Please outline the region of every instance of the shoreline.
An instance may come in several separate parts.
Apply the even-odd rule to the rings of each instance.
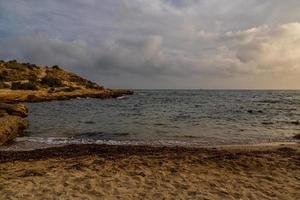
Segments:
[[[54,94],[50,93],[45,90],[41,91],[21,90],[8,90],[0,89],[0,146],[5,144],[13,140],[17,137],[23,135],[24,130],[29,127],[29,123],[26,118],[28,115],[28,110],[26,106],[18,103],[33,103],[54,101],[63,100],[69,100],[79,98],[96,98],[100,99],[117,98],[126,95],[133,95],[134,92],[130,90],[118,89],[87,89],[83,90],[83,89],[70,92],[59,92]]]
[[[91,140],[87,139],[78,139],[70,137],[52,137],[46,138],[34,137],[30,137],[22,136],[24,137],[19,137],[12,141],[0,147],[0,151],[26,151],[56,147],[59,147],[71,145],[98,145],[121,146],[138,146],[161,147],[172,147],[195,148],[232,148],[241,147],[239,148],[262,146],[268,146],[291,145],[296,144],[300,142],[300,140],[298,139],[289,138],[281,140],[267,141],[246,142],[232,143],[202,143],[199,141],[175,140],[149,140],[151,141],[143,140],[132,140],[126,139],[122,140],[106,139]]]
[[[193,146],[190,147],[186,146],[163,146],[141,145],[120,145],[98,144],[75,144],[61,145],[49,147],[35,149],[29,150],[0,150],[0,163],[6,162],[35,160],[57,158],[68,158],[94,155],[106,157],[117,157],[127,155],[146,155],[169,154],[167,153],[176,154],[180,154],[209,153],[218,153],[222,154],[224,153],[233,154],[237,153],[241,154],[265,152],[275,152],[279,149],[285,148],[288,149],[295,149],[300,150],[300,142],[275,142],[273,143],[250,144],[240,145],[229,145],[201,146],[197,147]]]
[[[267,146],[245,147],[199,148],[167,147],[129,146],[91,145],[72,145],[54,148],[35,150],[27,152],[0,152],[0,199],[111,199],[211,199],[216,200],[221,199],[300,199],[300,145],[298,143]]]
[[[62,92],[50,93],[46,90],[37,91],[25,90],[7,90],[1,89],[0,91],[0,95],[1,99],[0,102],[5,103],[34,103],[45,102],[58,101],[69,100],[79,98],[95,98],[102,99],[115,98],[126,95],[132,95],[135,93],[131,90],[123,89],[83,89],[77,90],[70,92]]]

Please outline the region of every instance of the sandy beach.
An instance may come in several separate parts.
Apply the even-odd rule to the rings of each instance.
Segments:
[[[42,1],[26,0],[0,0],[0,200],[187,200],[300,200],[300,0],[251,0],[148,0],[46,0]]]
[[[300,199],[300,144],[270,146],[245,146],[241,148],[237,146],[210,148],[156,147],[138,146],[79,145],[75,145],[24,152],[0,152],[0,199]]]

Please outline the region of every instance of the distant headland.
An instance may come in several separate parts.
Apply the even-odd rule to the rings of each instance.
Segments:
[[[122,89],[108,89],[93,82],[83,78],[73,73],[65,71],[60,67],[56,65],[49,67],[43,67],[28,63],[19,63],[15,60],[6,62],[1,60],[0,63],[0,145],[4,144],[12,140],[19,135],[22,135],[23,130],[28,127],[28,122],[26,118],[28,114],[28,109],[23,105],[14,103],[25,102],[38,102],[58,100],[66,100],[76,98],[113,98],[125,95],[132,95],[134,91]]]
[[[4,61],[0,61],[0,102],[6,102],[10,103],[21,102],[36,102],[56,100],[65,100],[79,97],[104,98],[113,98],[125,95],[130,95],[134,93],[130,90],[118,89],[108,89],[93,82],[83,78],[73,73],[65,71],[59,66],[55,65],[51,67],[43,67],[28,63],[19,63],[15,60],[6,62]]]

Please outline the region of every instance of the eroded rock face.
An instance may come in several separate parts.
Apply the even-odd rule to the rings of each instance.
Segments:
[[[8,115],[18,116],[24,118],[28,116],[28,110],[26,106],[22,104],[10,104],[0,103],[0,115],[1,117],[1,112],[4,113],[6,112]]]
[[[17,136],[22,135],[23,131],[27,128],[28,128],[28,123],[27,119],[22,118],[18,116],[8,116],[10,115],[3,117],[0,118],[0,145],[2,145],[16,138]]]
[[[40,102],[58,100],[66,100],[79,97],[84,98],[88,97],[93,98],[115,98],[120,96],[133,94],[134,91],[114,89],[115,90],[108,89],[89,80],[83,78],[73,73],[65,71],[60,66],[44,67],[28,63],[19,63],[15,60],[6,62],[4,61],[0,62],[0,102],[5,103],[35,102]]]
[[[23,131],[27,128],[28,128],[28,123],[27,119],[25,119],[28,115],[28,110],[26,106],[21,104],[8,104],[0,103],[0,145],[2,145],[16,138],[17,136],[22,135]]]

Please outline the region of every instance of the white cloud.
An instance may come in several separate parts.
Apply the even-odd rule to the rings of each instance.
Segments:
[[[287,73],[300,73],[300,23],[289,23],[276,26],[261,26],[242,31],[234,32],[228,32],[225,36],[227,40],[226,43],[228,51],[230,51],[232,59],[236,59],[237,64],[253,73],[270,73],[274,72]]]
[[[0,0],[0,56],[5,59],[14,58],[46,65],[59,64],[67,68],[84,74],[96,80],[113,82],[114,77],[118,77],[115,81],[119,86],[126,85],[133,86],[133,84],[149,87],[149,83],[154,77],[158,80],[155,86],[168,87],[193,87],[199,84],[224,87],[222,80],[235,80],[238,86],[242,80],[248,80],[247,84],[251,87],[266,83],[265,79],[259,77],[283,74],[287,78],[300,73],[300,26],[299,1],[293,0],[282,1],[276,0],[255,0],[251,1],[237,0],[155,0],[151,1],[143,0],[64,1],[54,0],[38,1],[30,0],[26,1],[14,0],[8,1]],[[121,78],[120,74],[133,79],[129,81]],[[178,80],[175,85],[168,80]],[[260,80],[251,81],[255,77]]]

